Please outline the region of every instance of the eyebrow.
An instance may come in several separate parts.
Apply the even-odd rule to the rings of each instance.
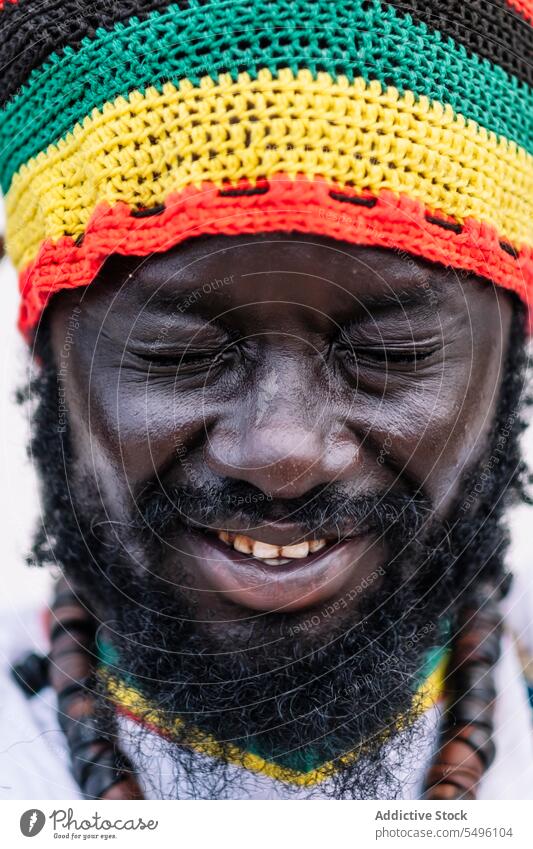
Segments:
[[[176,319],[197,318],[198,316],[194,309],[195,303],[200,303],[202,299],[201,286],[192,286],[179,292],[151,292],[143,307],[144,312],[158,317],[163,316],[168,317],[172,316]],[[194,294],[198,291],[198,295]]]
[[[155,312],[172,311],[179,315],[193,314],[195,304],[199,303],[203,300],[211,293],[211,289],[206,293],[203,286],[208,285],[212,287],[212,291],[216,291],[212,281],[203,280],[196,282],[192,281],[178,291],[167,291],[162,290],[151,293],[148,304]],[[223,288],[222,285],[217,288]]]
[[[439,306],[442,302],[443,297],[442,284],[438,283],[426,284],[411,284],[382,293],[371,293],[356,299],[365,312],[370,314],[397,311],[406,311]]]

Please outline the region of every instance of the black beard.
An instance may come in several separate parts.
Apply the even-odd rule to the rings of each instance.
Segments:
[[[57,432],[57,384],[54,369],[45,366],[32,393],[39,396],[32,447],[45,487],[43,527],[34,543],[34,563],[60,562],[67,579],[83,594],[119,653],[118,672],[132,677],[144,696],[155,705],[167,721],[179,716],[183,721],[173,749],[177,778],[187,777],[191,796],[231,797],[226,761],[231,743],[253,750],[287,768],[305,769],[309,757],[318,765],[353,753],[356,761],[334,773],[329,784],[319,789],[338,798],[392,798],[400,791],[383,755],[385,743],[408,750],[414,732],[413,696],[428,648],[446,642],[441,625],[447,618],[452,626],[457,611],[480,580],[499,585],[505,578],[503,556],[508,541],[502,514],[511,497],[520,492],[524,467],[517,444],[522,425],[518,415],[524,378],[524,346],[517,343],[522,325],[517,319],[489,455],[499,461],[466,477],[460,491],[466,495],[446,523],[428,522],[428,505],[415,493],[381,500],[382,515],[373,496],[346,507],[352,520],[372,521],[386,530],[390,556],[384,575],[358,597],[357,612],[328,617],[323,608],[297,614],[263,614],[251,618],[249,631],[224,624],[225,641],[215,638],[213,628],[200,622],[194,604],[184,595],[171,595],[153,571],[135,566],[127,553],[131,537],[146,552],[147,564],[157,563],[161,548],[154,533],[171,529],[178,503],[183,514],[205,521],[211,500],[205,494],[176,490],[162,494],[149,488],[140,501],[140,522],[129,530],[130,539],[100,529],[108,527],[106,511],[92,493],[91,481],[78,481],[74,472],[67,438]],[[214,735],[222,752],[221,767],[203,766],[187,753],[186,741],[195,727]],[[315,515],[308,519],[315,527],[320,513],[324,527],[331,515],[326,489]],[[227,498],[211,501],[218,517]],[[66,500],[66,479],[75,501]],[[256,506],[248,518],[258,521]],[[109,705],[102,694],[102,709]]]

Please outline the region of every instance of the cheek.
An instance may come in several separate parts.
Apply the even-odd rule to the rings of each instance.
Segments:
[[[501,347],[494,346],[490,354],[475,354],[471,351],[458,352],[439,366],[421,371],[418,377],[411,376],[396,380],[394,387],[380,396],[361,395],[351,406],[349,421],[351,433],[365,434],[367,462],[378,466],[399,483],[408,479],[413,487],[421,487],[440,511],[446,511],[457,495],[463,473],[474,466],[485,453],[495,414],[500,385]]]
[[[177,392],[172,381],[147,381],[145,376],[131,376],[109,369],[104,372],[94,372],[89,394],[87,386],[79,385],[72,386],[70,415],[76,459],[84,474],[95,476],[100,488],[108,489],[113,497],[117,490],[134,489],[156,476],[161,476],[173,467],[179,468],[184,456],[203,440],[210,425],[211,415],[206,399],[197,393]]]
[[[456,498],[466,473],[475,467],[486,452],[494,422],[499,394],[501,370],[501,350],[494,349],[488,356],[467,356],[462,360],[447,364],[437,380],[423,383],[409,417],[403,452],[410,449],[406,462],[406,470],[418,481],[441,513],[445,514]]]

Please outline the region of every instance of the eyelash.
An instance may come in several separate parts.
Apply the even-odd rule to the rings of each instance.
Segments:
[[[217,367],[230,352],[210,351],[204,353],[200,352],[185,352],[167,355],[161,354],[137,354],[136,356],[151,366],[163,368],[170,368],[184,371],[188,369],[192,369],[196,366],[200,367],[209,364],[210,367]]]
[[[417,348],[413,345],[408,348],[398,348],[382,346],[359,346],[351,344],[341,347],[343,358],[349,360],[354,364],[367,361],[374,365],[379,364],[416,365],[417,362],[427,359],[435,353],[435,348]]]
[[[435,353],[436,348],[417,347],[413,343],[407,347],[379,345],[356,345],[347,339],[341,339],[335,346],[340,357],[347,365],[354,366],[365,363],[371,366],[416,366],[417,363],[430,357]],[[180,353],[164,354],[146,354],[136,353],[137,357],[155,369],[170,369],[184,372],[192,372],[208,366],[209,370],[214,370],[235,356],[234,346],[227,346],[224,350],[196,351],[185,351]]]

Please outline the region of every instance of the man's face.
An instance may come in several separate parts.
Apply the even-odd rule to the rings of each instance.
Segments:
[[[63,377],[78,482],[92,482],[110,522],[119,526],[139,520],[138,505],[156,488],[163,497],[163,513],[180,521],[156,525],[162,547],[155,563],[147,561],[133,534],[129,551],[174,594],[186,593],[207,616],[230,624],[235,638],[235,620],[258,612],[298,612],[348,596],[356,607],[359,587],[391,563],[386,536],[364,516],[344,509],[345,502],[374,504],[419,493],[432,508],[427,517],[445,519],[457,499],[460,476],[483,456],[494,413],[511,310],[507,298],[494,288],[397,252],[345,245],[318,237],[207,238],[147,259],[113,257],[91,288],[59,297],[52,314],[55,356]],[[171,494],[182,487],[191,497],[175,505]]]
[[[60,293],[49,309],[56,372],[43,377],[33,446],[44,478],[44,534],[33,549],[41,562],[50,546],[101,622],[101,634],[118,649],[118,666],[166,716],[180,716],[183,738],[174,742],[179,764],[187,751],[186,728],[200,726],[221,741],[234,741],[284,765],[322,763],[364,748],[364,756],[334,776],[335,796],[372,797],[389,779],[381,747],[405,731],[416,712],[413,699],[429,649],[445,641],[443,626],[468,588],[501,563],[504,535],[492,506],[478,512],[479,498],[500,504],[514,466],[515,436],[485,479],[495,479],[488,494],[475,486],[516,396],[501,396],[500,385],[513,310],[509,297],[489,285],[396,252],[346,245],[312,236],[200,239],[150,259],[112,257],[88,289]],[[219,794],[212,775],[202,792]],[[53,436],[58,420],[69,439]]]

